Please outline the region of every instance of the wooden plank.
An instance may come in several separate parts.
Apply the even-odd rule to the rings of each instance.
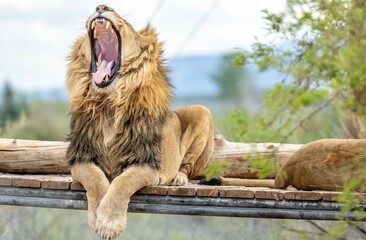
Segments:
[[[321,192],[322,196],[322,198],[323,200],[328,202],[332,202],[336,201],[336,197],[342,194],[340,192],[336,192],[324,191],[325,192]]]
[[[184,186],[178,187],[172,186],[168,188],[168,195],[175,196],[182,196],[189,197],[196,196],[196,188],[193,186],[186,185],[188,186]]]
[[[288,200],[299,200],[314,201],[318,201],[322,199],[322,195],[321,192],[317,191],[286,191],[284,194],[284,198]]]
[[[219,197],[219,189],[217,187],[213,186],[198,186],[196,189],[196,196],[199,197],[211,197],[215,198]]]
[[[42,184],[42,188],[49,189],[53,189],[66,190],[70,189],[70,186],[72,182],[72,180],[70,176],[55,176],[49,177],[48,175],[48,177],[42,180],[41,183]]]
[[[13,177],[8,175],[9,174],[1,174],[0,172],[0,186],[12,186],[12,181]]]
[[[219,195],[220,197],[229,198],[234,198],[249,199],[253,199],[255,195],[254,191],[249,188],[243,187],[234,187],[232,188],[220,189]]]
[[[258,199],[269,199],[278,201],[283,199],[284,197],[284,191],[276,189],[260,189],[255,191],[255,198]]]
[[[75,191],[85,191],[85,189],[81,183],[77,182],[72,182],[70,186],[70,190]]]
[[[22,140],[8,139],[0,139],[0,172],[7,173],[50,174],[58,174],[71,173],[65,159],[66,150],[69,143],[65,142],[49,141]],[[274,157],[277,166],[281,166],[294,152],[302,146],[301,144],[256,143],[238,143],[226,141],[221,135],[215,135],[215,148],[210,162],[226,160],[231,164],[225,170],[223,176],[228,177],[251,178],[256,178],[256,172],[253,171],[252,164],[253,160],[260,158]],[[203,178],[202,174],[197,178]]]
[[[168,194],[168,188],[170,187],[164,186],[149,186],[139,190],[136,194],[142,195],[140,194],[147,195],[159,195],[164,196]]]
[[[13,186],[18,187],[36,188],[40,188],[41,186],[41,181],[35,179],[21,178],[17,178],[13,179]]]

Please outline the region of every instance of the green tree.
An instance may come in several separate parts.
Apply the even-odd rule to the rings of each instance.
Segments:
[[[264,94],[264,106],[266,110],[259,118],[259,124],[265,128],[275,125],[284,140],[295,132],[298,128],[303,126],[317,113],[331,105],[345,111],[349,117],[347,127],[349,136],[357,138],[366,136],[366,59],[365,55],[366,49],[366,1],[362,0],[288,0],[286,11],[278,13],[272,13],[268,10],[264,10],[268,33],[274,39],[269,43],[263,43],[258,41],[252,45],[252,51],[245,51],[234,59],[239,65],[253,62],[263,71],[271,68],[275,69],[283,75],[283,81]]]
[[[20,117],[22,113],[26,113],[28,108],[26,102],[25,97],[18,93],[16,93],[10,83],[6,82],[5,82],[2,93],[2,98],[0,102],[0,129],[5,128],[8,123],[16,120]]]
[[[29,139],[38,140],[54,140],[61,141],[65,139],[69,128],[69,121],[67,113],[67,104],[60,102],[34,102],[29,105],[28,113],[26,117],[21,117],[14,121],[5,128],[0,136],[11,138]]]
[[[218,66],[217,71],[212,77],[213,80],[219,88],[218,98],[225,100],[231,100],[235,102],[240,105],[244,99],[243,97],[247,96],[250,91],[253,87],[250,85],[249,76],[246,70],[241,66],[237,67],[232,65],[232,60],[236,54],[230,53],[223,56],[220,61]]]
[[[264,94],[263,106],[266,110],[258,117],[258,124],[265,129],[277,129],[274,136],[281,136],[280,141],[285,141],[300,128],[305,126],[313,117],[323,110],[333,107],[343,111],[348,118],[346,125],[348,136],[356,138],[366,138],[366,56],[366,0],[287,0],[287,7],[285,11],[278,13],[273,13],[267,10],[263,11],[267,25],[268,34],[274,38],[269,44],[258,41],[253,44],[251,51],[245,51],[233,60],[239,65],[254,63],[263,71],[273,68],[283,75],[282,82],[277,84],[269,91]],[[360,169],[360,179],[351,179],[338,200],[344,204],[343,210],[348,212],[355,208],[359,200],[354,197],[353,190],[356,185],[365,184],[366,170]],[[353,227],[360,231],[364,237],[366,233],[364,229],[345,219],[341,219],[334,228],[322,228],[327,238],[342,238]]]

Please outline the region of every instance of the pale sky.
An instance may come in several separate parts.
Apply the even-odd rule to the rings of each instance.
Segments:
[[[63,87],[65,83],[66,67],[66,58],[75,39],[85,31],[84,25],[87,18],[95,9],[97,5],[103,3],[113,8],[122,16],[133,25],[136,30],[141,29],[151,20],[151,24],[159,33],[159,39],[165,42],[165,58],[172,59],[178,56],[201,54],[215,54],[228,52],[237,48],[248,49],[256,36],[264,40],[266,40],[262,10],[281,11],[285,6],[285,0],[177,0],[173,1],[149,0],[93,1],[81,0],[77,1],[53,0],[42,1],[30,0],[0,0],[0,31],[0,87],[5,80],[11,81],[15,87],[24,90],[44,90]],[[210,14],[186,45],[182,48],[189,34],[209,8],[213,9]],[[150,19],[159,3],[163,3],[154,17]]]

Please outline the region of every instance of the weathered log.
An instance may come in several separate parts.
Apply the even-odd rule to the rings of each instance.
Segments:
[[[264,159],[273,158],[275,166],[278,169],[290,158],[293,153],[303,146],[302,144],[291,144],[269,143],[250,143],[232,142],[226,141],[222,135],[215,135],[215,148],[210,162],[216,162],[222,160],[227,160],[230,165],[225,168],[223,176],[225,177],[242,178],[252,179],[257,177],[257,173],[253,168],[253,161],[260,159]],[[275,175],[269,177],[274,179]]]
[[[70,170],[65,160],[65,155],[68,142],[46,141],[27,140],[7,139],[0,139],[0,172],[17,173],[70,173]]]
[[[70,170],[65,160],[65,155],[67,147],[69,143],[65,142],[49,141],[23,140],[9,139],[0,139],[0,172],[11,173],[49,174],[66,173],[70,173]],[[238,143],[226,141],[221,135],[215,135],[215,149],[210,162],[226,160],[231,164],[225,169],[224,176],[228,177],[255,178],[257,173],[253,171],[252,163],[254,159],[273,157],[277,166],[281,166],[294,152],[302,146],[301,144],[258,143]]]

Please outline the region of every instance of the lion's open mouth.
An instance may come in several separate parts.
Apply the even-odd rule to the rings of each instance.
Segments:
[[[91,21],[89,35],[91,42],[91,51],[92,53],[91,60],[92,77],[94,82],[98,87],[103,88],[107,86],[112,83],[116,76],[120,65],[120,41],[120,36],[118,32],[110,21],[104,18],[99,17]]]

